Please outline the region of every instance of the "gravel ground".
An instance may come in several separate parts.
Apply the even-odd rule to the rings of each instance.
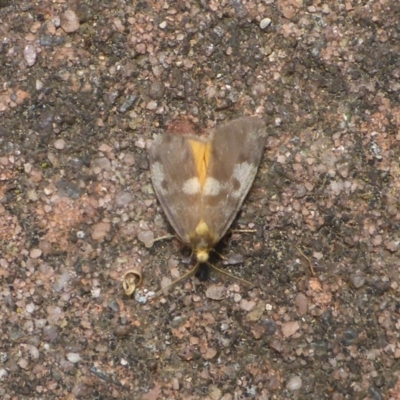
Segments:
[[[74,0],[0,1],[0,399],[221,399],[400,399],[400,201],[400,3],[396,0],[184,0],[172,1]],[[268,123],[267,147],[255,183],[232,229],[254,229],[255,233],[230,232],[217,247],[227,260],[215,264],[254,284],[249,288],[213,272],[187,281],[159,299],[148,300],[149,294],[187,271],[190,252],[176,239],[153,241],[173,232],[159,205],[150,182],[147,151],[155,135],[164,131],[201,133],[222,122],[246,115],[257,115]],[[122,275],[131,268],[143,272],[143,284],[135,297],[127,298],[122,288]]]

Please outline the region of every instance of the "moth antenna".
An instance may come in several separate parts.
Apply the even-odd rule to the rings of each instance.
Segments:
[[[240,282],[249,286],[253,286],[254,285],[250,282],[241,278],[235,276],[231,274],[230,273],[216,267],[210,263],[207,262],[207,265],[219,273],[228,277],[232,279]]]
[[[196,263],[196,265],[190,270],[182,276],[168,285],[164,288],[160,289],[153,297],[153,298],[157,298],[161,296],[167,292],[181,282],[194,275],[197,271],[199,267],[200,263]]]

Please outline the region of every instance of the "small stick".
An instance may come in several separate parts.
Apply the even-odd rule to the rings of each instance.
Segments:
[[[312,265],[312,263],[308,257],[296,246],[297,251],[306,259],[309,265],[310,271],[311,269],[311,273],[314,277],[315,273]]]
[[[172,235],[168,234],[170,235],[166,235],[156,238],[155,240],[154,238],[154,243],[158,241],[164,240],[168,240],[176,237],[174,236],[176,235]]]
[[[253,229],[233,229],[229,232],[236,233],[257,233],[257,230]]]

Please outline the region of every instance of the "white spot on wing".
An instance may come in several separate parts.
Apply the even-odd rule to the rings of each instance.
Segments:
[[[151,165],[151,174],[153,185],[157,191],[161,192],[161,193],[165,194],[165,190],[163,188],[163,182],[165,179],[164,168],[162,164],[158,162],[156,162]]]
[[[188,179],[183,185],[183,192],[189,195],[193,195],[199,193],[201,189],[201,187],[199,179],[196,177],[195,177]]]
[[[204,195],[212,196],[216,196],[220,193],[221,189],[221,185],[219,181],[214,178],[211,177],[207,177],[204,186]]]
[[[244,162],[239,164],[235,165],[233,172],[233,178],[234,178],[239,182],[240,186],[241,187],[237,190],[232,192],[231,195],[236,198],[240,198],[242,196],[243,192],[243,186],[245,187],[249,185],[249,180],[255,173],[257,168],[253,164],[246,162]]]

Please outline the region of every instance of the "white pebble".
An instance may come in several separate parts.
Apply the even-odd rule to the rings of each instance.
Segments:
[[[42,89],[44,85],[42,81],[38,80],[36,80],[36,90],[38,90],[38,91]]]
[[[145,244],[146,249],[147,248],[151,248],[153,246],[154,242],[154,234],[152,231],[148,230],[144,231],[139,232],[138,236],[138,240]]]
[[[302,387],[302,381],[300,377],[296,376],[292,376],[289,380],[286,385],[286,387],[289,391],[293,391],[298,390]]]
[[[0,371],[0,381],[4,379],[3,378],[7,376],[8,374],[7,370],[3,368],[1,368]]]
[[[148,302],[148,298],[149,299],[155,295],[155,292],[151,291],[144,291],[139,289],[135,291],[135,300],[140,304],[145,304]]]
[[[91,294],[93,298],[97,298],[100,297],[101,291],[101,289],[100,288],[96,288],[91,290]]]
[[[51,21],[57,29],[60,26],[61,22],[60,17],[58,16],[54,16],[51,20]]]
[[[147,110],[154,111],[157,107],[157,102],[152,100],[147,103],[146,108]]]
[[[24,172],[28,174],[32,171],[32,164],[28,163],[26,163],[22,166],[24,167]]]
[[[80,355],[77,353],[67,353],[67,356],[66,354],[68,361],[70,361],[72,363],[76,363],[80,361],[81,359]]]
[[[34,259],[35,259],[39,258],[42,254],[42,251],[40,249],[36,248],[37,249],[32,249],[30,252],[30,257]]]
[[[27,45],[24,49],[24,58],[28,66],[32,66],[35,64],[37,56],[37,53],[35,47],[31,45]]]
[[[271,24],[272,20],[269,18],[265,18],[260,21],[260,25],[259,25],[261,29],[265,29]]]
[[[53,288],[56,292],[60,292],[64,289],[68,282],[71,278],[71,275],[70,275],[68,270],[63,270],[62,272],[57,278],[54,282],[52,286]]]
[[[27,303],[26,310],[29,313],[33,313],[35,309],[35,304],[33,303],[29,303],[28,305]]]
[[[25,370],[26,369],[28,368],[29,363],[27,359],[23,358],[21,358],[17,363],[20,368]]]
[[[65,147],[66,142],[62,139],[59,139],[54,142],[54,147],[59,150],[63,150]]]
[[[36,347],[32,345],[28,345],[28,349],[31,357],[33,360],[37,360],[38,359],[40,355],[39,351]]]

